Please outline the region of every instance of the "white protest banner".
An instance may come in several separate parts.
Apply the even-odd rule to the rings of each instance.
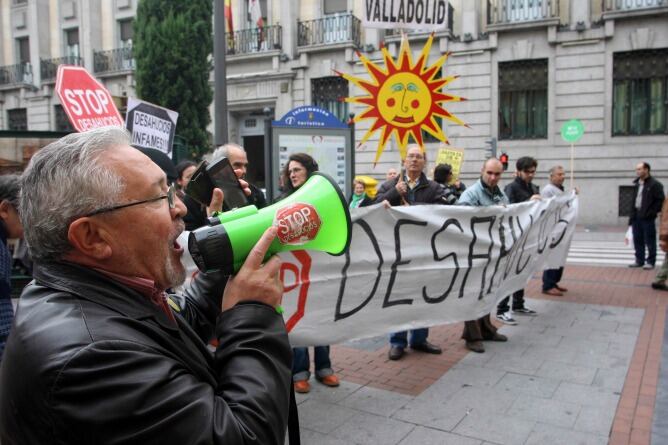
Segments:
[[[353,214],[353,237],[349,251],[343,256],[335,257],[322,252],[304,251],[282,253],[282,278],[286,289],[283,300],[284,314],[292,346],[335,344],[354,339],[380,335],[402,330],[475,319],[490,312],[500,299],[525,286],[534,272],[541,272],[545,262],[550,258],[550,268],[563,264],[567,252],[558,247],[569,243],[575,227],[577,211],[577,197],[560,197],[545,201],[524,203],[505,207],[422,206],[384,208],[380,206],[357,209]]]
[[[326,345],[403,330],[475,319],[491,312],[500,299],[525,286],[533,274],[547,268],[557,268],[564,265],[577,220],[578,199],[573,195],[507,206],[479,207],[423,205],[385,209],[382,205],[350,210],[353,222],[351,246],[344,255],[336,256],[314,251],[281,252],[281,278],[284,284],[284,315],[292,346]],[[196,270],[193,261],[184,254],[184,263],[189,272]],[[182,246],[187,244],[187,232],[178,239]]]
[[[128,100],[126,127],[131,134],[132,144],[139,147],[156,149],[170,156],[171,156],[176,127],[178,116],[177,112],[131,97]]]
[[[365,0],[363,15],[363,27],[393,29],[401,28],[434,31],[443,31],[447,29],[448,17],[448,0]]]

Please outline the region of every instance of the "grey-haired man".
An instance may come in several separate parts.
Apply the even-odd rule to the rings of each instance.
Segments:
[[[34,282],[23,291],[0,371],[0,440],[3,444],[88,443],[284,443],[291,381],[291,351],[282,317],[275,311],[283,292],[278,276],[281,261],[274,256],[262,265],[263,258],[275,235],[275,229],[267,229],[238,273],[226,282],[220,277],[199,274],[182,295],[167,295],[166,290],[182,283],[186,275],[181,260],[183,249],[176,240],[184,228],[185,208],[157,165],[131,145],[126,131],[111,127],[66,136],[40,150],[32,159],[21,180],[20,215],[34,263]],[[220,345],[212,355],[205,344],[215,335]]]

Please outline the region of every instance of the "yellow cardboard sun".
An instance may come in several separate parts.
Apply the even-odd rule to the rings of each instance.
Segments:
[[[444,55],[431,65],[427,66],[427,59],[433,39],[433,33],[427,41],[417,61],[413,65],[411,51],[406,38],[402,39],[400,52],[396,63],[385,47],[381,48],[384,59],[386,71],[358,52],[358,56],[369,74],[373,77],[372,83],[345,73],[336,73],[366,91],[367,95],[345,98],[347,102],[363,104],[368,107],[354,118],[355,123],[368,118],[375,120],[360,142],[360,145],[367,141],[372,134],[381,129],[381,134],[374,163],[378,161],[387,142],[393,133],[399,145],[401,159],[405,158],[409,135],[422,147],[423,143],[421,130],[423,129],[444,143],[448,143],[447,138],[436,121],[434,116],[439,116],[461,125],[468,126],[441,106],[440,103],[466,100],[460,97],[442,93],[440,89],[460,76],[451,76],[443,78],[438,75],[449,54]]]

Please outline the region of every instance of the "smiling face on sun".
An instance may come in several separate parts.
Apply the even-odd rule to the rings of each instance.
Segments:
[[[402,159],[406,157],[406,149],[410,136],[418,145],[423,146],[423,130],[439,140],[447,143],[447,139],[437,118],[441,117],[460,125],[468,126],[444,108],[442,103],[461,101],[465,98],[444,93],[442,89],[458,76],[443,77],[442,66],[449,54],[443,55],[431,65],[427,64],[433,38],[432,34],[427,41],[416,62],[413,63],[412,54],[407,40],[403,40],[396,62],[385,47],[381,48],[385,69],[376,64],[360,53],[357,54],[365,68],[371,76],[372,80],[365,80],[346,73],[336,72],[342,77],[353,83],[363,91],[363,95],[345,98],[347,102],[355,103],[365,108],[353,118],[355,123],[369,118],[373,121],[358,145],[364,144],[377,130],[381,131],[374,164],[377,162],[388,140],[394,133]]]
[[[414,126],[416,122],[422,122],[427,116],[430,110],[432,102],[428,87],[421,78],[411,73],[397,73],[388,78],[381,87],[378,96],[378,109],[384,120],[400,127],[408,128]]]

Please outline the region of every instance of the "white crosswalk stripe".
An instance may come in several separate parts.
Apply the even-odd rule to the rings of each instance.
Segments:
[[[567,263],[575,265],[580,264],[607,266],[621,266],[625,267],[635,262],[634,250],[632,246],[627,246],[621,241],[576,241],[574,240],[571,245],[567,259]],[[656,265],[658,266],[663,262],[665,254],[657,246],[657,256]]]

